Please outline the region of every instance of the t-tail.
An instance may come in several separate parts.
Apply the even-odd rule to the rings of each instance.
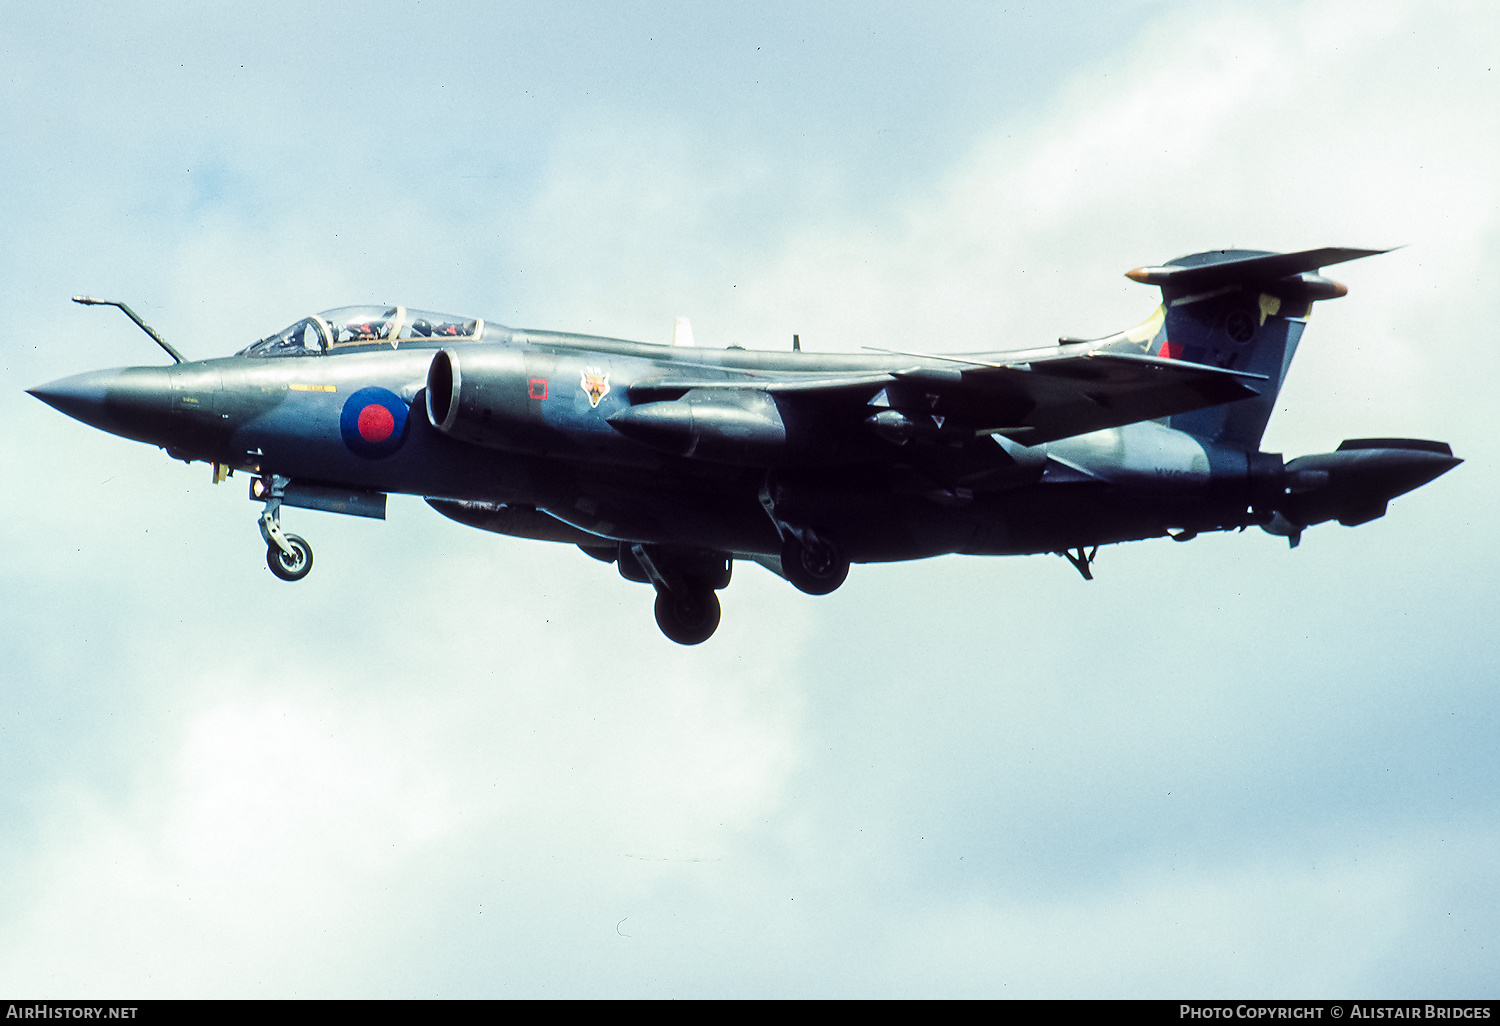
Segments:
[[[1144,347],[1146,354],[1264,375],[1256,396],[1172,416],[1168,425],[1203,440],[1256,454],[1314,302],[1345,296],[1346,286],[1317,274],[1325,266],[1388,251],[1342,248],[1325,248],[1284,254],[1242,250],[1216,250],[1178,258],[1163,266],[1139,268],[1126,273],[1130,279],[1162,288],[1163,304],[1154,316],[1111,347]],[[1384,515],[1388,501],[1433,479],[1460,463],[1446,443],[1421,439],[1375,438],[1345,440],[1335,452],[1305,456],[1289,461],[1254,501],[1264,529],[1297,544],[1305,527],[1332,520],[1351,527]]]
[[[1142,267],[1126,273],[1134,281],[1160,286],[1164,304],[1154,320],[1158,328],[1147,344],[1147,354],[1265,375],[1259,396],[1171,417],[1170,426],[1204,439],[1252,451],[1257,450],[1314,302],[1344,296],[1346,287],[1317,273],[1322,267],[1387,251],[1344,248],[1324,248],[1293,253],[1240,250],[1216,250],[1180,257],[1162,266]]]

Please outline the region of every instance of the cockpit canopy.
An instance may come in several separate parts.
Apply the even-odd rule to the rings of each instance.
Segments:
[[[443,341],[480,341],[484,331],[484,321],[396,306],[351,306],[330,310],[302,319],[282,331],[254,343],[235,355],[251,357],[314,356],[362,349],[397,348],[405,342],[420,343],[424,340]]]

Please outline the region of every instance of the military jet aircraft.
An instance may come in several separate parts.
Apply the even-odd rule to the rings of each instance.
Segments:
[[[1384,251],[1327,248],[1294,253],[1230,250],[1204,252],[1127,272],[1134,281],[1161,287],[1163,303],[1145,323],[1112,336],[1029,349],[947,355],[885,349],[853,354],[769,351],[659,344],[532,330],[397,306],[345,307],[310,316],[225,358],[188,362],[124,304],[76,296],[80,303],[118,306],[163,347],[174,363],[84,373],[29,390],[31,394],[76,419],[121,436],[158,445],[176,459],[211,462],[216,483],[235,470],[249,473],[270,570],[283,581],[300,581],[313,567],[309,543],[280,526],[287,506],[384,518],[388,492],[415,494],[455,521],[501,534],[570,544],[654,589],[657,625],[674,642],[697,645],[714,634],[735,560],[758,562],[808,594],[829,594],[843,583],[852,563],[917,559],[942,554],[1059,554],[1088,581],[1099,545],[1164,536],[1185,542],[1200,533],[1258,526],[1297,545],[1305,527],[1334,519],[1351,527],[1382,516],[1391,500],[1461,463],[1444,442],[1396,438],[1347,439],[1336,451],[1292,459],[1260,451],[1260,441],[1314,302],[1346,295],[1346,287],[1317,273],[1322,267]]]

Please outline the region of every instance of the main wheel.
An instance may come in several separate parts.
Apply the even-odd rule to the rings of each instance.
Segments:
[[[812,544],[805,544],[794,535],[789,534],[784,544],[781,557],[784,576],[797,588],[807,594],[822,595],[831,593],[844,583],[851,565],[831,542],[813,535],[808,536]]]
[[[695,645],[703,642],[713,635],[720,621],[721,609],[717,595],[710,589],[694,588],[686,597],[680,597],[665,590],[659,591],[655,604],[655,615],[659,628],[668,639],[682,645]]]
[[[313,557],[310,545],[302,537],[287,533],[284,537],[293,551],[290,556],[273,543],[268,544],[267,561],[269,568],[274,575],[285,581],[297,581],[307,576],[312,567]]]

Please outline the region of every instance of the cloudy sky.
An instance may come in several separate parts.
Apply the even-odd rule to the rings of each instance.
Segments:
[[[1481,3],[579,4],[58,4],[0,0],[0,290],[9,326],[0,364],[0,992],[41,996],[1495,996],[1500,924],[1500,684],[1495,413],[1500,258],[1500,11]],[[649,592],[572,549],[465,530],[411,498],[393,498],[387,523],[292,510],[286,522],[317,548],[317,571],[296,587],[272,578],[243,485],[65,419],[21,390],[83,369],[162,361],[124,317],[67,302],[81,292],[127,301],[190,358],[223,355],[316,309],[384,300],[542,327],[663,341],[686,314],[701,345],[815,349],[1019,347],[1136,324],[1157,300],[1123,270],[1229,244],[1282,250],[1327,245],[1407,248],[1337,269],[1351,295],[1317,309],[1264,444],[1291,457],[1373,434],[1446,439],[1468,463],[1361,528],[1315,527],[1296,551],[1260,532],[1106,548],[1090,585],[1054,556],[857,566],[842,591],[815,600],[753,565],[739,568],[713,641],[684,650],[656,632]]]

